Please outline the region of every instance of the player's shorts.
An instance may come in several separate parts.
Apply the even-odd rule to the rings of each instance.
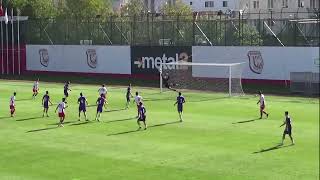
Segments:
[[[106,98],[106,94],[101,94],[100,96],[104,98]]]
[[[97,108],[97,112],[102,113],[103,111],[103,106],[98,106]]]
[[[61,119],[62,116],[64,118],[65,117],[65,113],[58,113],[58,115]]]
[[[260,110],[264,110],[265,109],[265,105],[261,105],[260,108]]]
[[[144,121],[142,122],[146,121],[146,116],[142,116],[144,117],[139,117],[138,121]]]
[[[178,113],[179,112],[183,112],[183,106],[182,105],[178,105],[177,108]]]
[[[15,106],[14,105],[10,105],[10,110],[14,110],[15,108]]]
[[[127,103],[128,102],[132,101],[130,100],[130,96],[126,96]]]
[[[67,90],[64,90],[64,94],[67,98],[68,96],[69,95]]]
[[[49,104],[48,103],[44,103],[43,107],[46,109],[50,108],[49,107]]]
[[[80,106],[79,107],[79,112],[86,112],[86,107]]]
[[[164,84],[166,88],[170,88],[170,84],[168,82]]]
[[[38,89],[33,88],[33,93],[38,93]]]
[[[291,136],[292,132],[292,128],[289,128],[284,130],[284,134],[287,134]]]

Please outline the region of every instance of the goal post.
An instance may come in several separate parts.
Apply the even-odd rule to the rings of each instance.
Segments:
[[[163,92],[165,88],[176,89],[176,90],[183,89],[197,90],[212,91],[229,94],[227,95],[231,96],[244,95],[241,82],[243,69],[245,62],[237,63],[203,63],[181,62],[175,62],[171,63],[160,63],[159,69],[160,87],[160,91]]]

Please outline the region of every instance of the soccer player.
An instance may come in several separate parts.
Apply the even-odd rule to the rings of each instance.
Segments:
[[[46,112],[46,116],[49,117],[48,115],[49,103],[52,105],[52,101],[51,103],[49,93],[47,90],[46,93],[43,97],[42,100],[42,104],[44,108],[43,112],[43,116],[42,116],[43,118]]]
[[[105,99],[106,98],[107,90],[107,89],[104,84],[99,88],[99,90],[98,91],[101,98],[102,95]]]
[[[179,92],[179,96],[178,96],[176,101],[174,105],[178,105],[177,108],[180,120],[180,122],[184,121],[182,119],[183,108],[183,104],[185,103],[185,98],[183,97],[181,92]]]
[[[55,113],[56,113],[58,109],[58,115],[60,119],[60,121],[58,127],[63,127],[63,123],[65,119],[65,110],[68,106],[66,104],[66,98],[62,98],[62,102],[59,103],[55,111]]]
[[[137,119],[139,116],[139,109],[140,103],[141,103],[143,99],[142,100],[142,96],[140,96],[138,92],[136,92],[135,101],[135,102],[137,106],[137,114],[138,112]]]
[[[170,77],[168,73],[164,73],[166,74],[162,75],[162,78],[164,86],[168,89],[173,91],[177,91],[175,89],[170,86],[173,85],[169,83],[169,81]]]
[[[99,91],[99,96],[104,98],[105,99],[106,99],[107,91],[107,89],[103,83],[102,86],[99,88],[98,93]],[[104,107],[106,108],[105,104]]]
[[[38,94],[39,88],[39,79],[38,79],[34,82],[33,87],[33,93],[32,98],[35,99],[35,98]]]
[[[131,93],[131,84],[129,84],[128,88],[127,86],[126,100],[126,109],[130,108],[129,107],[129,104],[131,100],[132,99],[129,99],[133,97]]]
[[[259,104],[260,102],[260,118],[261,120],[264,113],[265,115],[266,113],[267,119],[269,114],[265,111],[265,106],[266,106],[264,94],[263,95],[261,91],[258,92],[258,93],[260,97],[259,101],[256,103]]]
[[[142,129],[141,128],[141,126],[140,122],[142,121],[145,127],[144,130],[148,129],[147,128],[146,119],[146,110],[142,102],[140,102],[139,105],[139,114],[138,118],[137,123],[139,127],[138,130]]]
[[[15,103],[16,91],[15,93],[14,91],[13,96],[10,97],[10,111],[11,117],[14,117],[15,109]]]
[[[97,111],[95,121],[96,119],[99,123],[100,121],[101,114],[103,111],[103,107],[106,103],[106,100],[102,94],[101,93],[101,97],[98,98],[96,102],[97,106]]]
[[[288,134],[291,140],[292,144],[293,145],[294,145],[294,141],[292,135],[292,127],[291,123],[292,121],[288,113],[288,111],[286,111],[285,114],[285,118],[284,122],[280,127],[284,126],[285,124],[285,128],[283,134],[281,145],[283,145],[284,139],[285,139],[285,135]]]
[[[65,98],[68,98],[69,94],[68,91],[71,91],[70,87],[69,89],[70,81],[67,81],[64,86],[64,94]]]
[[[82,111],[84,115],[86,121],[88,121],[86,114],[86,107],[88,104],[86,97],[84,97],[82,92],[81,91],[80,96],[78,99],[79,109],[79,120],[80,122],[80,117]]]

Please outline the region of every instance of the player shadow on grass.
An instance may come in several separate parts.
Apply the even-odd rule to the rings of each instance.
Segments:
[[[293,146],[292,144],[288,145],[284,145],[278,144],[274,146],[266,149],[263,149],[259,151],[253,152],[253,154],[262,153],[275,150],[288,147]]]
[[[18,99],[14,101],[24,101],[33,100],[31,96],[30,98]]]
[[[78,120],[74,121],[67,121],[62,124],[67,124],[79,122]],[[50,125],[59,125],[61,123],[57,122],[55,123],[47,124]]]
[[[42,118],[42,116],[37,116],[39,117],[33,117],[21,119],[17,119],[16,121],[24,121],[36,119]]]
[[[0,117],[0,119],[4,119],[8,118],[8,119],[12,117],[9,116],[7,117]]]
[[[49,130],[59,128],[57,127],[47,127],[49,128],[36,129],[27,131],[27,133],[29,133],[36,132]]]
[[[137,118],[133,117],[132,118],[128,118],[115,120],[107,121],[104,123],[109,123],[118,122],[132,120]]]
[[[237,124],[246,123],[253,122],[257,120],[260,120],[260,118],[257,118],[253,119],[244,121],[234,122],[231,124]]]
[[[137,130],[133,130],[122,132],[117,133],[109,134],[106,136],[111,136],[118,135],[127,134],[137,132],[141,132],[144,130],[135,129]],[[155,124],[155,125],[148,126],[148,129],[156,127],[158,127],[172,124],[181,123],[180,121],[174,121],[176,122],[171,122],[159,124]]]
[[[121,108],[119,109],[114,109],[106,110],[103,112],[114,112],[126,110],[126,108]]]
[[[83,125],[91,123],[91,121],[79,122],[78,120],[78,123],[74,123],[69,126],[76,126]]]

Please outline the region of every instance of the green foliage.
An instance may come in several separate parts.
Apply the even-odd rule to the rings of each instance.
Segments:
[[[98,15],[105,17],[108,15],[112,14],[112,5],[110,1],[108,0],[65,0],[66,4],[65,7],[64,14],[73,17],[77,17],[94,18]]]
[[[190,6],[187,5],[180,0],[176,0],[175,4],[167,4],[169,3],[164,4],[161,8],[161,12],[166,15],[192,15],[192,11],[190,7]]]
[[[144,6],[143,0],[130,0],[132,1],[128,1],[130,2],[126,4],[121,8],[121,14],[127,16],[135,16],[140,15],[146,13],[146,10]]]
[[[241,45],[248,45],[252,46],[257,45],[261,45],[263,42],[263,40],[256,28],[247,24],[241,23],[240,26],[240,28],[237,28],[240,30],[240,34],[239,35],[239,31],[235,31],[233,34],[234,37],[239,41]]]

